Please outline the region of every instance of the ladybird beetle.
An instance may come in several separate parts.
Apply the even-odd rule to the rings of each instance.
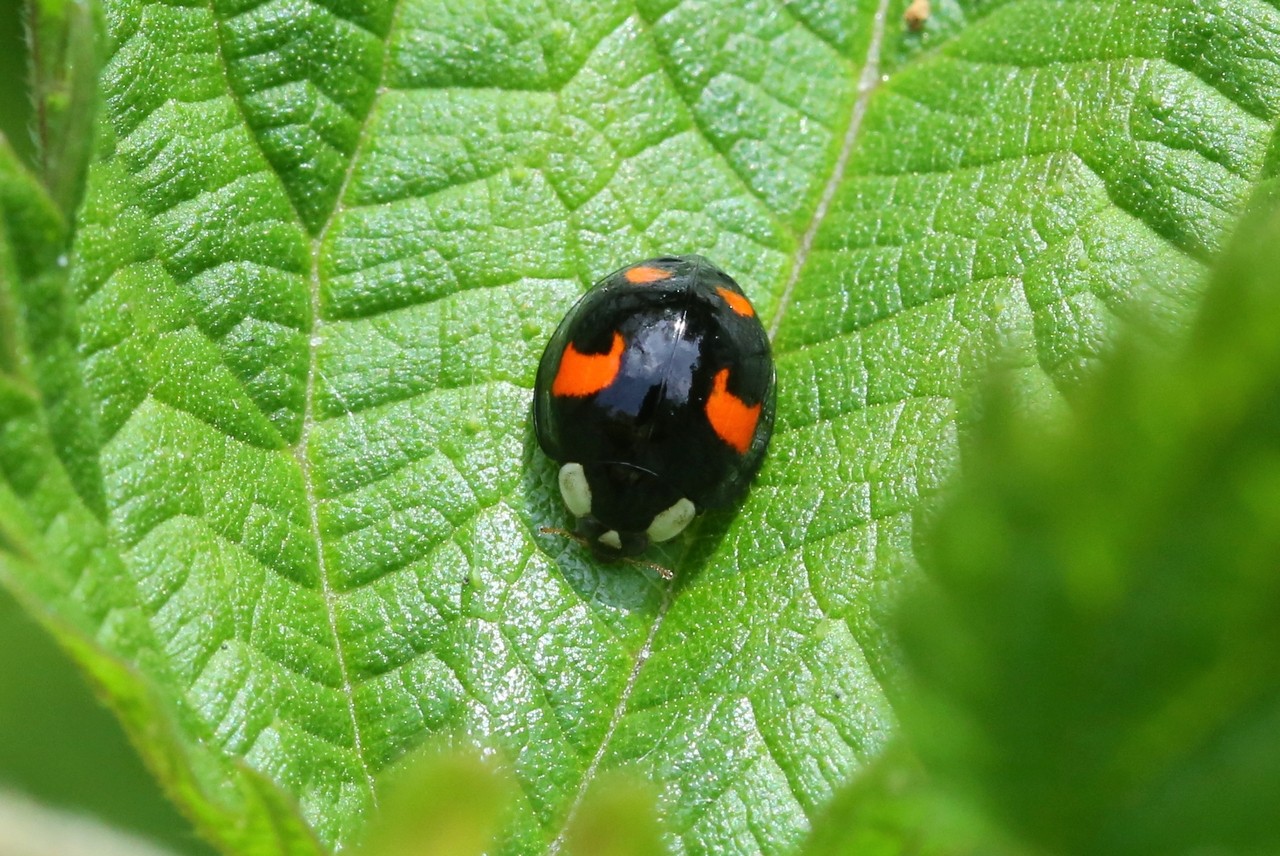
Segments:
[[[623,268],[603,278],[574,305],[551,338],[539,364],[535,388],[534,421],[539,445],[560,466],[558,482],[564,503],[577,519],[579,534],[599,558],[608,561],[637,555],[651,543],[674,539],[702,510],[728,506],[740,499],[758,469],[768,445],[774,418],[774,369],[768,337],[749,300],[732,278],[700,255],[658,257]]]

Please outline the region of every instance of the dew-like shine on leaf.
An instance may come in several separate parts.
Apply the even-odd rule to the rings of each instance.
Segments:
[[[232,853],[263,846],[301,853],[358,839],[384,774],[407,752],[441,739],[480,744],[507,760],[520,792],[503,851],[554,850],[589,780],[612,770],[653,780],[673,849],[784,852],[796,846],[835,790],[878,753],[896,724],[890,700],[896,666],[885,628],[889,600],[913,567],[913,520],[957,462],[956,398],[996,359],[1022,367],[1029,395],[1042,402],[1070,392],[1130,319],[1157,339],[1177,330],[1197,301],[1199,272],[1262,167],[1280,99],[1280,15],[1264,6],[1098,3],[941,4],[924,37],[905,34],[896,6],[867,0],[477,3],[214,0],[210,5],[108,0],[98,135],[68,275],[53,263],[59,238],[32,237],[22,169],[4,164],[0,193],[13,258],[2,288],[28,321],[11,335],[24,357],[0,364],[23,406],[5,409],[0,441],[0,505],[20,515],[0,532],[3,579],[41,598],[86,659],[128,665],[115,680],[141,745],[203,829]],[[780,391],[773,453],[740,514],[710,519],[663,558],[680,572],[673,587],[632,569],[603,567],[538,528],[566,523],[550,466],[534,448],[527,411],[538,354],[562,313],[594,279],[637,257],[705,253],[741,281],[775,335]],[[1252,39],[1196,53],[1240,31]],[[300,833],[291,800],[320,843]]]

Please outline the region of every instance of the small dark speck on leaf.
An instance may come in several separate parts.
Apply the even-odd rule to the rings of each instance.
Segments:
[[[906,9],[903,18],[906,25],[912,32],[919,32],[924,26],[929,17],[931,9],[929,0],[912,0]]]

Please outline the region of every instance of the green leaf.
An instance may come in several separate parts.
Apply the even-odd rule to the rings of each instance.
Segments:
[[[941,4],[922,35],[905,33],[900,8],[887,2],[541,2],[486,4],[108,0],[95,153],[65,272],[65,230],[50,240],[9,227],[12,407],[0,412],[0,571],[101,679],[152,765],[205,832],[230,852],[315,852],[301,819],[327,848],[358,839],[386,771],[437,734],[500,754],[521,790],[501,846],[509,853],[566,847],[566,824],[597,776],[616,771],[655,783],[668,845],[679,851],[791,851],[840,786],[877,755],[896,726],[889,602],[914,569],[914,520],[957,464],[957,398],[997,360],[1018,367],[1028,401],[1049,404],[1074,391],[1126,325],[1158,343],[1174,337],[1198,302],[1202,269],[1263,169],[1280,96],[1280,15],[1266,6],[1173,2],[1137,13],[1126,3]],[[542,345],[572,300],[596,278],[635,258],[666,252],[704,252],[742,281],[774,336],[779,376],[778,432],[758,484],[738,514],[713,516],[657,559],[678,569],[672,586],[635,569],[598,566],[572,544],[538,532],[567,519],[528,423],[529,390]],[[4,211],[59,210],[0,189]]]
[[[592,781],[575,812],[567,821],[563,851],[570,856],[645,856],[664,852],[661,826],[656,816],[656,791],[652,786],[619,774],[606,774]]]
[[[0,815],[8,815],[10,820],[0,820],[0,850],[14,847],[14,820],[26,813],[22,801],[14,802],[17,790],[51,807],[90,814],[103,822],[168,845],[187,855],[212,852],[199,846],[188,824],[164,797],[108,711],[92,696],[74,665],[53,646],[46,633],[23,615],[17,603],[0,589]],[[88,853],[95,841],[91,838],[84,843]],[[56,848],[46,842],[44,853]],[[53,816],[65,826],[65,817]]]
[[[1021,852],[1008,843],[996,828],[935,784],[901,742],[892,743],[847,786],[838,792],[816,822],[802,852],[807,856],[909,856],[1016,856]]]
[[[57,222],[52,203],[32,178],[0,149],[0,203],[6,215],[0,224],[0,354],[10,355],[0,367],[0,569],[0,583],[15,591],[86,673],[100,696],[109,702],[165,788],[207,837],[234,852],[319,853],[315,839],[282,789],[253,768],[192,737],[202,726],[181,696],[164,693],[168,665],[152,624],[141,610],[139,592],[102,518],[101,476],[95,456],[85,455],[86,440],[96,440],[85,421],[85,392],[78,369],[62,258],[40,265],[56,247]]]
[[[30,157],[32,150],[29,129],[31,110],[29,95],[22,83],[28,67],[26,54],[22,49],[24,42],[24,21],[20,4],[6,4],[0,11],[0,43],[9,49],[0,52],[0,75],[13,83],[0,91],[0,133],[25,157]]]
[[[102,39],[102,22],[96,18],[102,9],[88,0],[27,0],[25,8],[30,54],[31,98],[33,102],[33,133],[38,171],[60,209],[69,217],[80,203],[87,166],[92,149],[97,79],[100,62],[98,52]]]
[[[1275,619],[1280,602],[1280,444],[1280,196],[1272,185],[1264,212],[1242,232],[1236,251],[1221,267],[1190,345],[1177,359],[1141,359],[1128,352],[1079,403],[1077,420],[1058,426],[1014,413],[1007,400],[995,397],[965,456],[969,469],[963,488],[942,517],[929,563],[932,585],[903,608],[907,648],[920,687],[906,729],[927,759],[959,792],[978,798],[1021,835],[1051,853],[1134,854],[1185,852],[1275,853],[1280,845],[1273,795],[1280,780],[1280,635]]]
[[[466,752],[447,753],[435,751],[416,756],[384,784],[382,809],[367,841],[358,851],[363,856],[413,856],[437,853],[455,856],[478,856],[491,851],[499,835],[502,813],[512,802],[512,782],[491,764]]]

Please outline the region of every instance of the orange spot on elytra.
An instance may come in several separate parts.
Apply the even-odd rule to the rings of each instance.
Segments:
[[[733,311],[741,316],[750,317],[754,315],[754,308],[746,297],[725,287],[717,287],[717,292]]]
[[[607,387],[618,374],[625,345],[624,337],[615,330],[610,351],[604,354],[584,354],[578,351],[571,342],[565,347],[552,387],[552,395],[581,397],[590,395]]]
[[[671,277],[673,272],[666,269],[642,265],[628,270],[624,273],[624,279],[633,284],[645,284],[663,280]]]
[[[721,369],[715,376],[713,389],[705,407],[707,418],[716,434],[723,440],[742,454],[747,453],[756,428],[762,407],[761,403],[750,407],[727,389],[729,369]]]

